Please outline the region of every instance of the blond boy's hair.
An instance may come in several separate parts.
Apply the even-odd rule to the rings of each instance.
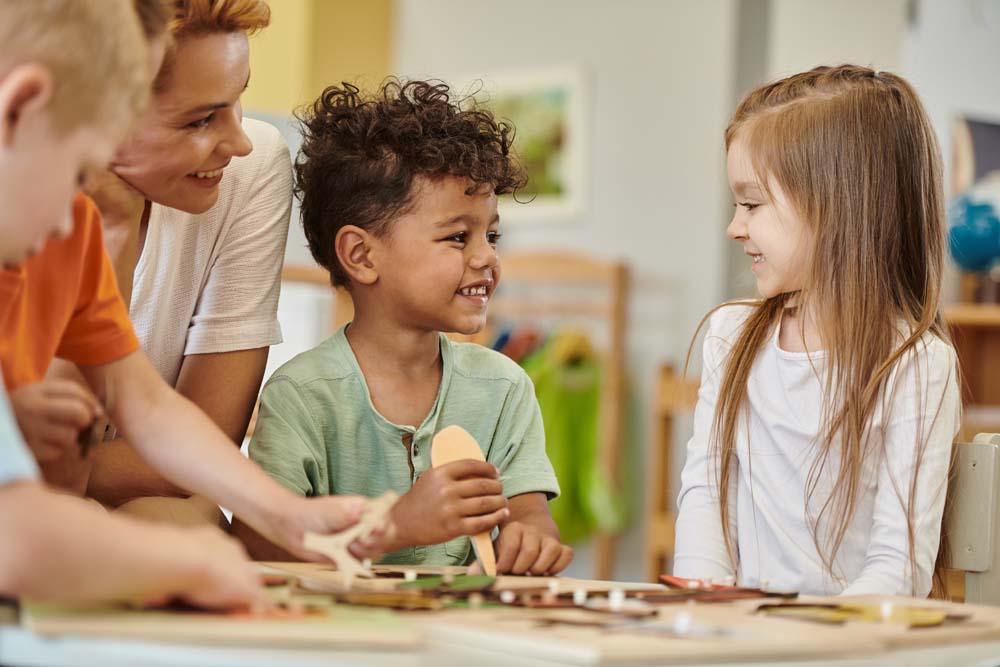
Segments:
[[[49,69],[53,74],[54,92],[50,103],[56,132],[68,132],[80,127],[96,123],[106,127],[126,126],[144,107],[149,96],[150,80],[148,47],[132,0],[3,0],[0,4],[0,78],[14,67],[34,62]]]

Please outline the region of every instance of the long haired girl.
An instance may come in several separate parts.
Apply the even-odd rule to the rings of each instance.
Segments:
[[[952,444],[961,419],[956,358],[939,310],[944,242],[944,215],[939,152],[929,121],[912,87],[898,75],[847,65],[818,68],[760,87],[743,98],[725,134],[728,177],[737,207],[726,234],[748,254],[761,300],[722,305],[709,314],[695,427],[682,476],[674,569],[677,576],[719,580],[733,577],[742,584],[819,594],[929,594],[938,547]]]

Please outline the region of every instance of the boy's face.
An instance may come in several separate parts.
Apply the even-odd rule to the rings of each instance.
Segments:
[[[496,248],[500,235],[496,195],[488,188],[481,188],[472,194],[465,194],[471,183],[466,178],[444,177],[435,180],[419,179],[415,183],[414,203],[410,210],[392,222],[388,234],[375,240],[372,257],[378,272],[376,287],[380,290],[380,299],[386,299],[397,321],[420,329],[474,334],[486,325],[487,305],[500,279],[500,263]]]
[[[242,113],[240,97],[249,80],[249,49],[246,35],[240,31],[185,38],[177,43],[170,62],[165,88],[155,93],[149,110],[138,122],[135,130],[116,155],[112,167],[114,172],[154,202],[195,214],[205,212],[216,203],[219,193],[219,185],[232,158],[249,154],[253,146],[241,127]]]
[[[808,272],[808,251],[813,235],[794,210],[779,185],[772,179],[770,196],[761,186],[744,143],[737,135],[727,154],[727,168],[730,186],[735,201],[735,212],[727,230],[728,237],[741,244],[749,257],[759,293],[766,298],[797,291],[803,287]]]
[[[36,107],[27,104],[5,127],[5,140],[0,144],[0,267],[11,268],[41,250],[49,238],[67,236],[72,230],[72,200],[89,171],[104,169],[122,136],[107,123],[85,125],[66,132],[57,132],[52,123],[51,109],[44,105]]]

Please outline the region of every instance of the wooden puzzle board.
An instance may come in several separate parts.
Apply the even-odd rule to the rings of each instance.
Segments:
[[[348,649],[411,650],[421,645],[419,635],[407,618],[384,609],[371,609],[337,605],[323,611],[322,615],[311,615],[289,618],[258,618],[235,614],[215,614],[192,611],[143,610],[112,606],[94,607],[71,607],[52,605],[24,604],[21,611],[21,623],[25,628],[43,636],[69,635],[193,644],[249,646],[276,648],[325,648]]]
[[[396,566],[374,566],[373,571],[378,575],[396,574],[396,577],[378,577],[371,579],[349,578],[332,566],[318,563],[266,562],[259,564],[265,573],[295,575],[304,589],[319,592],[337,592],[348,589],[361,592],[388,592],[394,590],[405,571],[412,571],[419,575],[464,574],[467,568],[461,567]],[[550,582],[557,582],[559,590],[570,592],[580,589],[588,592],[605,591],[611,588],[620,588],[624,590],[661,590],[665,587],[658,584],[640,583],[614,583],[558,577],[516,576],[500,575],[496,579],[493,590],[500,591],[508,590],[516,592],[527,589],[547,588]]]
[[[294,650],[316,648],[422,652],[430,647],[470,648],[517,660],[545,660],[557,663],[631,665],[645,664],[740,663],[751,661],[823,660],[878,655],[891,651],[1000,640],[1000,608],[956,604],[904,598],[801,598],[799,602],[869,604],[878,606],[888,601],[899,607],[929,607],[968,617],[964,621],[919,630],[884,622],[829,625],[756,614],[756,607],[773,601],[745,600],[727,603],[664,604],[654,618],[634,622],[615,615],[575,609],[532,609],[512,606],[405,613],[335,604],[314,615],[285,618],[265,618],[186,611],[144,611],[118,607],[74,608],[26,604],[22,610],[22,625],[43,637],[61,635]],[[262,564],[264,571],[291,574],[324,587],[343,584],[342,577],[325,565],[295,563]],[[567,589],[652,588],[656,585],[595,582],[558,578]],[[511,577],[498,582],[508,590],[548,583],[548,578]],[[401,579],[356,580],[356,585],[394,587]],[[440,574],[440,568],[419,568],[420,574]]]
[[[753,613],[761,601],[741,601],[732,603],[667,605],[661,609],[658,618],[640,627],[607,629],[548,622],[555,620],[592,623],[596,614],[582,611],[530,610],[518,608],[480,610],[476,615],[453,610],[414,618],[423,636],[432,641],[456,645],[475,646],[484,651],[504,652],[514,664],[518,659],[541,657],[570,664],[689,664],[694,663],[803,660],[819,660],[878,654],[897,649],[910,649],[1000,639],[1000,609],[895,598],[894,603],[905,607],[928,604],[936,608],[944,607],[972,617],[959,624],[934,628],[910,629],[890,624],[851,623],[841,626],[829,626],[796,620],[762,616]],[[670,636],[678,614],[688,614],[688,635]],[[815,602],[844,602],[835,598],[803,598]],[[870,601],[879,605],[886,597]],[[656,634],[655,629],[666,630],[666,634]]]

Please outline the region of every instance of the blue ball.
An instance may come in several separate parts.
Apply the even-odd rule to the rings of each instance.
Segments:
[[[1000,256],[1000,218],[992,205],[985,202],[976,202],[966,196],[961,196],[953,202],[949,209],[949,218],[951,225],[949,231],[949,244],[952,257],[960,267],[967,271],[975,272],[988,270]]]

